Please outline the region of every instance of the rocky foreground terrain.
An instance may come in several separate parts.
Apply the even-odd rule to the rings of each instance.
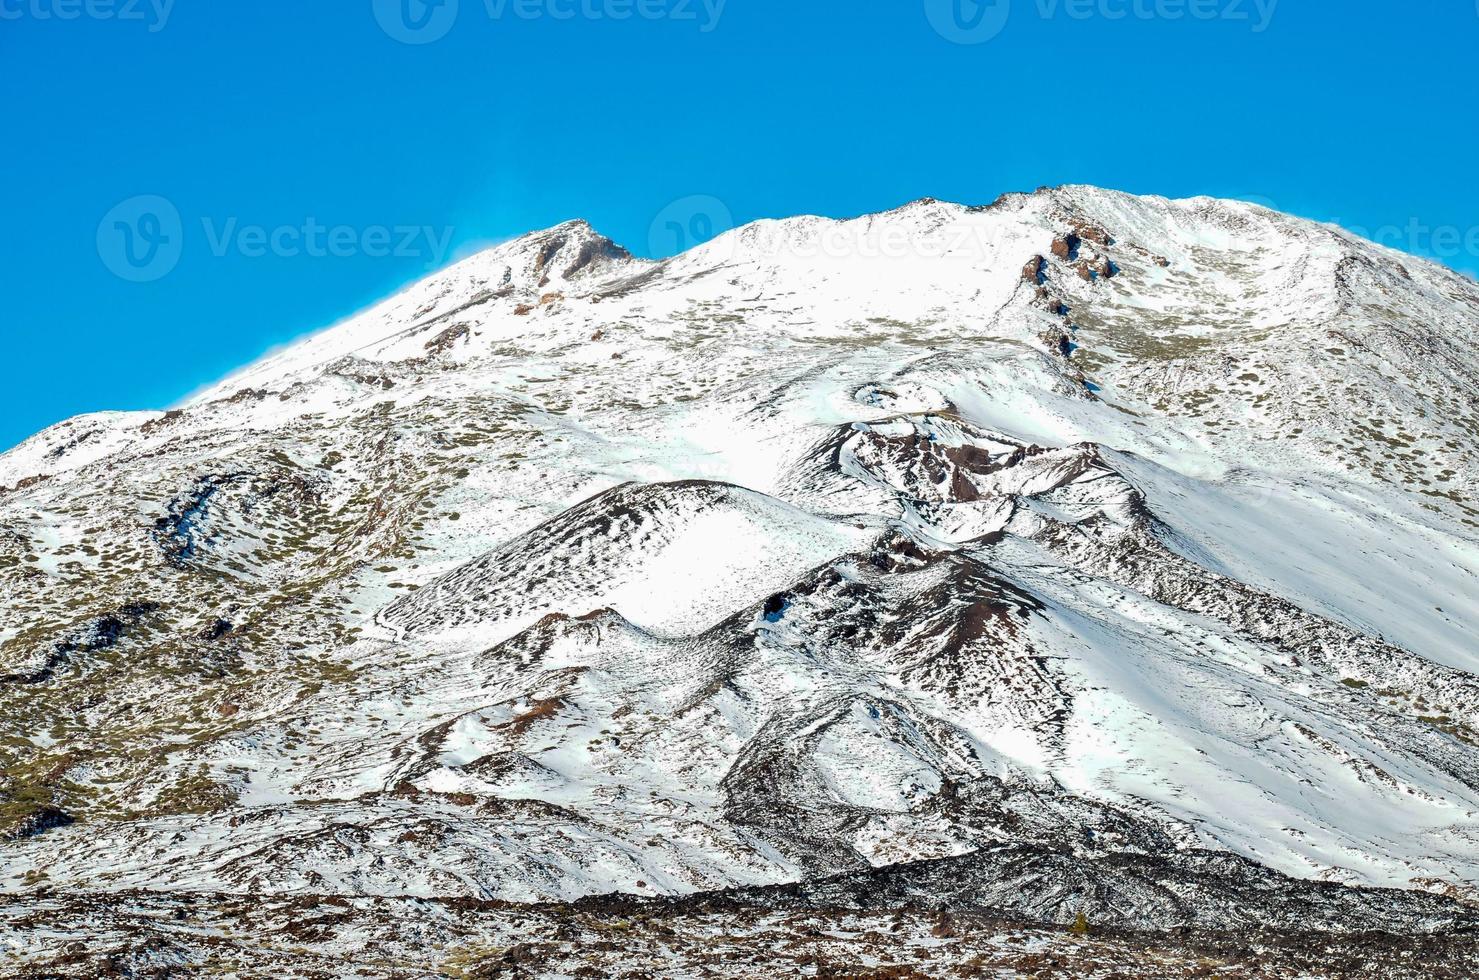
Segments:
[[[14,976],[1180,976],[1474,976],[1479,961],[1479,284],[1439,266],[1246,203],[1146,198],[1071,186],[969,207],[930,201],[845,222],[809,217],[746,226],[666,262],[640,260],[578,221],[511,241],[453,266],[374,309],[245,370],[177,410],[78,417],[0,456],[0,957]]]
[[[0,906],[0,936],[26,938],[15,946],[16,977],[303,977],[317,980],[558,977],[585,978],[744,978],[761,976],[912,980],[1002,977],[1070,977],[1091,980],[1243,980],[1291,977],[1466,979],[1473,976],[1474,934],[1396,935],[1385,933],[1288,934],[1269,930],[1145,932],[1057,929],[968,912],[818,910],[775,912],[717,899],[595,899],[572,905],[520,905],[472,900],[322,897],[169,896],[135,893],[116,898],[38,898]]]

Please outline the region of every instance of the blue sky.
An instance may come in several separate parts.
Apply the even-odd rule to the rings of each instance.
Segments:
[[[415,0],[255,0],[248,4],[128,0],[0,0],[1,133],[0,252],[4,357],[0,359],[0,447],[81,411],[164,407],[270,349],[356,311],[476,246],[579,216],[638,252],[671,251],[668,218],[701,235],[715,222],[691,221],[695,194],[721,223],[806,212],[842,216],[887,208],[924,195],[973,203],[1045,184],[1088,182],[1146,194],[1247,196],[1296,213],[1384,233],[1388,244],[1436,256],[1471,273],[1479,266],[1479,203],[1473,162],[1479,146],[1479,10],[1473,0],[1320,3],[1300,0],[928,0],[444,0],[434,8]]]

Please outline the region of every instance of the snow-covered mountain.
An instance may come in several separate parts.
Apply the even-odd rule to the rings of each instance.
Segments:
[[[176,892],[565,902],[615,892],[654,897],[722,892],[738,904],[980,910],[1028,921],[1124,926],[1453,932],[1479,923],[1479,284],[1431,263],[1247,203],[1151,198],[1066,186],[973,208],[928,200],[846,222],[810,217],[750,224],[666,262],[640,260],[579,221],[520,238],[460,262],[370,311],[251,367],[174,412],[82,416],[39,434],[0,459],[0,890],[19,897]]]

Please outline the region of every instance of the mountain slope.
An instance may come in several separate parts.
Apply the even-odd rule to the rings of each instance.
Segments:
[[[747,226],[667,262],[639,260],[578,221],[516,240],[457,264],[369,312],[267,359],[173,412],[86,416],[52,428],[0,458],[0,890],[183,891],[564,901],[613,892],[677,896],[727,889],[823,905],[859,890],[1064,924],[1080,914],[1126,927],[1461,928],[1479,895],[1479,501],[1475,501],[1479,285],[1438,267],[1254,205],[1198,199],[1176,202],[1069,186],[971,208],[931,201],[847,222],[806,217]]]

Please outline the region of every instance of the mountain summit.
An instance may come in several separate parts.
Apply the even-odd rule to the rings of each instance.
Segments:
[[[200,965],[218,950],[169,916],[257,936],[232,955],[299,946],[301,975],[374,947],[426,968],[535,919],[586,944],[610,940],[611,922],[720,914],[759,930],[803,921],[856,936],[894,924],[916,952],[953,940],[949,915],[1054,927],[1198,931],[1215,961],[1220,935],[1260,928],[1297,958],[1309,930],[1329,949],[1345,934],[1378,930],[1438,964],[1479,925],[1479,355],[1479,284],[1439,266],[1252,204],[1061,187],[969,207],[930,200],[844,222],[811,216],[751,224],[663,262],[640,259],[576,221],[470,256],[369,311],[250,367],[176,411],[85,416],[46,430],[0,458],[0,885],[0,943],[60,963],[73,936],[43,917],[119,938],[75,962]],[[296,932],[303,910],[334,910]]]

